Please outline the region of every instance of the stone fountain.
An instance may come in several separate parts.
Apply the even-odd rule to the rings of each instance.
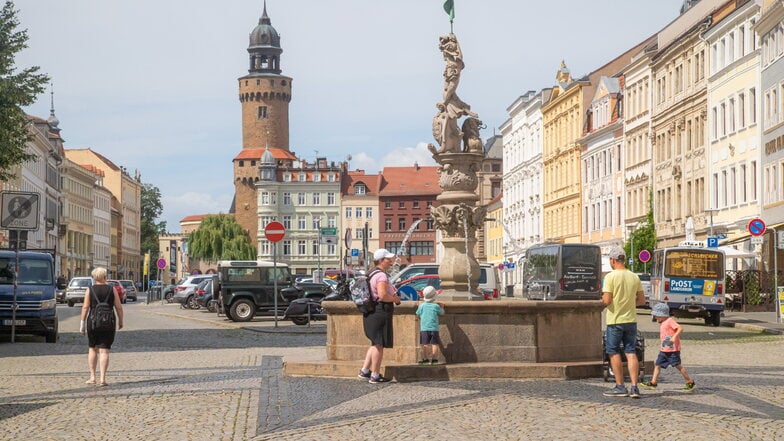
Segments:
[[[461,49],[455,33],[439,37],[439,48],[445,60],[443,98],[436,106],[438,111],[432,122],[433,134],[438,144],[438,149],[431,143],[428,147],[437,163],[441,165],[439,169],[439,184],[443,193],[436,198],[441,204],[430,209],[436,227],[440,232],[444,253],[439,269],[444,300],[458,300],[481,299],[477,291],[480,269],[474,254],[477,229],[482,227],[486,217],[486,206],[475,206],[479,198],[476,192],[478,182],[477,173],[485,156],[480,131],[483,126],[476,113],[472,112],[469,105],[462,101],[457,94],[461,73],[465,66]],[[464,117],[463,123],[458,122]]]

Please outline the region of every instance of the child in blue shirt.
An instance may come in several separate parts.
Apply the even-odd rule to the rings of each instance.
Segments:
[[[423,357],[419,364],[429,364],[433,365],[438,364],[438,352],[441,342],[439,336],[439,320],[438,316],[444,314],[443,305],[435,302],[436,294],[436,288],[429,286],[423,290],[422,295],[424,302],[419,305],[416,313],[420,318],[420,344],[422,345]]]

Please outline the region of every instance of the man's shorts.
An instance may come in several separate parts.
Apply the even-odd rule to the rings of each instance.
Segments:
[[[626,323],[624,324],[607,325],[605,337],[605,350],[608,355],[620,354],[621,351],[627,354],[636,354],[636,349],[635,351],[637,332],[637,323]]]
[[[436,345],[441,344],[439,335],[439,331],[420,331],[420,344],[424,345],[427,344],[432,344]]]
[[[655,365],[665,369],[670,366],[675,367],[681,365],[680,351],[670,352],[662,352],[660,351],[656,360]]]

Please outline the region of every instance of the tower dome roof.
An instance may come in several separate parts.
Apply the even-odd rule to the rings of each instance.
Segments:
[[[264,152],[261,157],[261,165],[275,165],[276,163],[274,156],[267,145]]]
[[[269,46],[279,48],[280,46],[280,36],[276,30],[271,24],[271,20],[266,11],[266,2],[265,2],[262,16],[259,21],[259,23],[250,34],[250,47],[259,46]]]

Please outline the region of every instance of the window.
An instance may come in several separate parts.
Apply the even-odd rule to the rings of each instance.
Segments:
[[[409,254],[412,256],[418,256],[416,255],[425,256],[429,256],[434,254],[434,246],[432,241],[411,241],[409,248]]]
[[[336,253],[336,245],[334,244],[328,244],[327,247],[327,255],[335,255]]]
[[[305,255],[306,253],[306,241],[304,240],[299,240],[298,243],[298,255]]]
[[[265,106],[259,106],[258,109],[257,119],[266,119],[268,116],[267,107]]]
[[[291,247],[292,245],[291,240],[284,240],[283,243],[283,248],[282,255],[287,256],[291,255]]]
[[[289,229],[291,229],[291,216],[289,215],[284,215],[283,218],[283,222],[284,228]]]
[[[345,217],[347,218],[351,218],[352,216],[352,211],[353,211],[351,207],[346,207],[345,210]]]
[[[303,182],[307,180],[306,177],[306,173],[302,172],[300,172],[298,176],[298,181]]]
[[[391,231],[392,229],[392,219],[390,218],[386,218],[385,221],[385,231]]]
[[[365,195],[367,190],[366,186],[362,183],[359,183],[354,185],[354,195],[360,196]]]
[[[360,207],[356,207],[355,210],[355,217],[358,218],[362,218],[362,208]]]
[[[312,250],[312,255],[318,255],[320,251],[319,248],[318,240],[314,240],[311,242]]]
[[[334,206],[336,201],[335,194],[334,192],[328,192],[327,195],[327,205],[332,206]]]
[[[261,195],[261,201],[262,205],[269,205],[270,201],[269,194],[268,192],[262,192]]]
[[[729,111],[728,118],[729,128],[728,132],[730,133],[734,133],[735,131],[735,101],[732,97],[729,101]]]
[[[300,192],[299,194],[298,192],[298,205],[303,206],[301,205],[305,205],[306,201],[306,197],[304,192]]]
[[[328,221],[327,226],[330,228],[335,228],[336,226],[336,216],[334,215],[328,215]]]
[[[385,201],[385,209],[391,209],[391,202],[392,201],[389,200]]]
[[[432,207],[433,203],[433,201],[427,201],[426,203],[426,207],[428,208]]]
[[[385,244],[384,248],[385,248],[389,251],[394,254],[399,254],[399,250],[401,252],[402,242],[397,241],[399,242],[385,242]]]
[[[432,231],[434,228],[434,222],[432,218],[426,218],[425,221],[427,230]]]
[[[289,192],[284,192],[283,195],[283,205],[288,206],[292,205],[291,204],[291,193]]]
[[[757,162],[752,160],[750,171],[750,185],[751,193],[750,191],[752,201],[757,201]]]
[[[740,176],[739,180],[740,186],[740,203],[744,203],[747,202],[747,168],[746,164],[741,164],[740,169]]]
[[[406,227],[406,219],[404,218],[399,218],[398,226],[398,230],[401,231],[405,231]]]
[[[745,94],[742,93],[738,95],[738,127],[742,129],[745,127],[746,116],[745,113],[746,112],[745,105]]]
[[[319,216],[313,216],[312,221],[312,229],[319,229],[320,225],[321,217]]]
[[[405,207],[405,201],[401,201],[403,200],[399,201],[399,209],[404,209]]]
[[[419,208],[419,200],[414,200],[413,203],[413,208]]]
[[[372,228],[368,228],[368,238],[372,239],[373,237],[373,230]]]
[[[321,182],[321,173],[313,173],[313,182]]]
[[[306,220],[305,216],[298,216],[298,228],[299,230],[303,230],[306,229]]]
[[[366,212],[365,214],[366,218],[372,218],[373,216],[373,208],[371,207],[366,207]]]
[[[755,124],[757,119],[756,112],[756,90],[756,88],[749,89],[749,124]]]
[[[334,173],[329,173],[328,176],[328,182],[335,182],[336,178],[336,177]]]
[[[315,206],[321,205],[320,193],[316,192],[315,191],[312,195],[312,201],[313,205],[317,205]]]
[[[291,180],[291,174],[289,173],[284,173],[283,177],[283,181],[286,182],[290,182]]]

